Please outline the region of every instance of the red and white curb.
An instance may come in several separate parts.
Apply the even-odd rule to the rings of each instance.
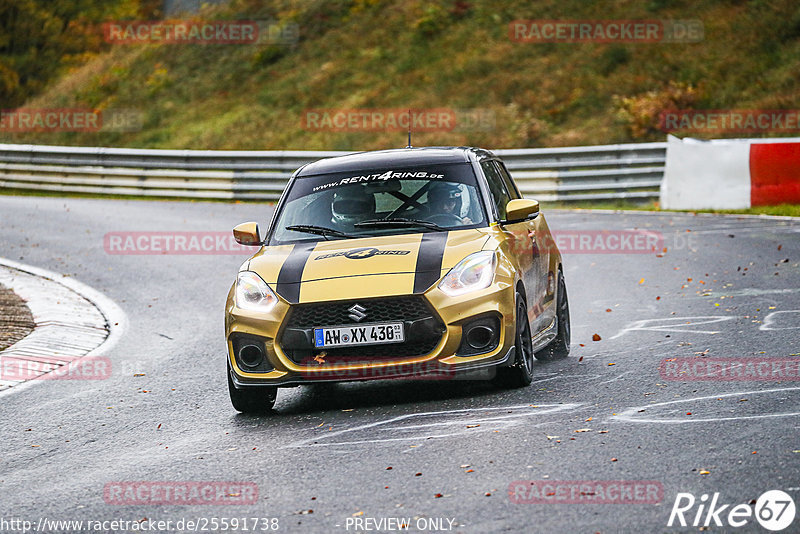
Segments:
[[[114,302],[98,291],[69,277],[43,269],[0,258],[0,284],[9,288],[25,301],[32,314],[36,326],[30,334],[13,345],[0,352],[0,366],[5,361],[39,363],[43,367],[56,370],[85,356],[92,356],[105,353],[118,341],[124,331],[126,320],[125,313]],[[24,380],[9,380],[0,376],[0,396],[19,390],[30,385],[35,377]]]

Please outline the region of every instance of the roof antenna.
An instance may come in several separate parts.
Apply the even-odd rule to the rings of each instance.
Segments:
[[[411,133],[411,122],[412,120],[411,111],[409,108],[408,112],[408,116],[409,120],[408,125],[408,144],[406,148],[412,148]]]

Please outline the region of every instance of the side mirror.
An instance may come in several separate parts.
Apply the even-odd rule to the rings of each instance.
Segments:
[[[506,207],[506,222],[516,222],[531,218],[535,218],[539,213],[539,202],[535,200],[523,199],[514,199],[509,201]]]
[[[262,245],[263,243],[259,233],[258,224],[255,222],[248,222],[237,225],[233,230],[234,238],[238,244],[249,246],[255,246]]]

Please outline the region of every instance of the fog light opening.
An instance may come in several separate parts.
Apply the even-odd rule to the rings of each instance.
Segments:
[[[256,345],[249,344],[241,347],[238,354],[239,361],[248,367],[256,367],[263,361],[263,353],[261,348]]]
[[[494,340],[495,336],[495,332],[487,326],[479,325],[470,329],[467,333],[466,337],[468,345],[474,349],[483,349],[489,346]]]

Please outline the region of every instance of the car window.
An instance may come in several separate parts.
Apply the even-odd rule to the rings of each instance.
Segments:
[[[325,238],[298,229],[290,230],[286,227],[301,225],[322,227],[357,236],[386,235],[419,232],[436,231],[436,227],[410,226],[357,226],[361,222],[379,219],[410,219],[426,221],[448,230],[484,226],[488,224],[477,187],[477,180],[470,164],[433,165],[408,169],[380,169],[302,177],[294,180],[272,228],[269,244],[277,244],[304,241],[317,241]]]
[[[496,165],[491,161],[483,161],[481,164],[495,207],[499,220],[505,220],[506,216],[506,207],[511,198],[504,181]]]
[[[512,199],[516,199],[523,198],[517,186],[510,176],[510,174],[503,163],[495,161],[494,163],[497,167],[499,172],[502,177],[508,191]]]

